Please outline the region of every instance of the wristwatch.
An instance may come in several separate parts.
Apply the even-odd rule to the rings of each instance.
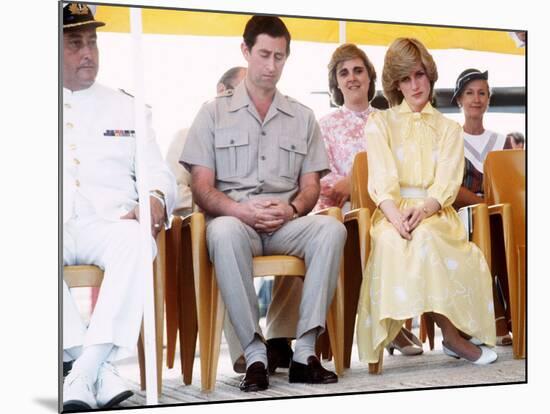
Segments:
[[[295,219],[299,217],[299,214],[297,209],[293,203],[291,201],[289,204],[293,210],[294,214],[293,213],[292,219]]]

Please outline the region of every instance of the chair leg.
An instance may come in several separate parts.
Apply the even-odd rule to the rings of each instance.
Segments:
[[[517,320],[518,328],[513,339],[514,351],[514,358],[525,358],[526,354],[525,331],[526,331],[525,310],[525,297],[526,275],[526,266],[525,245],[518,246],[518,275],[519,277],[517,291]]]
[[[426,332],[426,322],[424,322],[424,314],[423,314],[421,315],[420,316],[420,326],[418,330],[418,336],[420,340],[420,342],[425,343],[426,341],[427,336],[428,336]]]
[[[175,359],[175,352],[178,333],[178,275],[180,270],[181,262],[180,246],[181,244],[181,218],[175,217],[172,223],[171,229],[167,232],[166,251],[166,287],[165,291],[166,313],[167,351],[167,359],[166,363],[168,368],[173,368]]]
[[[190,385],[192,381],[193,366],[195,355],[198,330],[197,311],[197,307],[195,295],[195,284],[193,274],[193,270],[191,249],[183,248],[181,251],[181,266],[178,275],[178,290],[177,294],[178,300],[179,326],[179,333],[181,369],[184,385]],[[187,227],[182,235],[184,246],[190,246],[190,235]]]
[[[334,357],[335,370],[338,375],[342,375],[344,370],[344,291],[343,287],[344,277],[344,262],[342,260],[335,294],[327,316],[327,325],[329,333],[330,344]]]
[[[521,332],[524,327],[525,310],[523,298],[525,282],[525,262],[521,265],[518,260],[525,260],[519,257],[518,252],[513,235],[511,206],[504,205],[501,213],[490,216],[491,235],[502,231],[504,246],[498,245],[492,250],[493,256],[493,263],[498,263],[498,260],[505,258],[508,283],[510,314],[512,321],[513,353],[515,358],[525,358],[525,351],[523,343],[525,337]],[[523,314],[523,320],[520,318]]]
[[[330,345],[330,339],[327,330],[317,338],[316,343],[316,354],[319,359],[330,361],[332,358],[332,351]]]
[[[199,325],[202,329],[199,329],[200,356],[201,366],[201,389],[204,393],[214,391],[216,378],[225,308],[218,289],[214,271],[209,274],[202,271],[199,289]]]
[[[143,392],[146,388],[145,367],[145,359],[143,329],[143,322],[141,328],[141,329],[138,341],[138,360],[140,372],[140,388]]]
[[[345,224],[348,234],[344,250],[344,285],[343,290],[345,298],[344,303],[344,354],[343,359],[344,368],[350,368],[357,310],[363,273],[360,255],[357,254],[360,245],[358,224],[356,220]]]
[[[420,338],[423,343],[428,339],[430,350],[433,350],[435,346],[435,325],[432,317],[425,313],[421,315],[420,326]]]
[[[158,397],[160,397],[162,393],[162,385],[163,363],[163,339],[164,327],[162,323],[157,318],[156,325],[156,354],[157,366],[156,364],[157,372],[157,387]]]
[[[158,396],[160,397],[162,393],[162,385],[163,363],[163,355],[164,333],[164,292],[158,292],[158,284],[155,292],[156,296],[155,306],[156,310],[155,314],[156,346],[156,357],[157,379],[157,388]]]
[[[384,354],[384,349],[383,346],[379,354],[379,358],[377,363],[369,363],[368,366],[368,370],[369,374],[380,374],[382,373]]]
[[[405,328],[410,331],[412,330],[412,318],[405,320]]]
[[[160,323],[160,330],[157,324],[156,329],[156,348],[157,370],[157,384],[158,396],[160,397],[162,393],[162,368],[163,346],[163,342],[162,340],[164,327]],[[144,341],[143,322],[138,341],[138,362],[140,373],[140,388],[142,391],[146,390],[146,367],[145,360]]]

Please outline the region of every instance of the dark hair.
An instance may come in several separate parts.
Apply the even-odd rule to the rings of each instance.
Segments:
[[[517,144],[523,144],[525,143],[525,139],[523,134],[519,132],[512,132],[507,134],[507,138],[512,138],[515,142]]]
[[[369,103],[373,98],[376,91],[375,85],[376,79],[376,73],[373,65],[368,58],[365,53],[354,44],[346,43],[337,48],[333,53],[330,61],[328,65],[329,73],[328,72],[329,84],[329,88],[332,100],[335,104],[340,106],[344,104],[344,98],[342,93],[338,87],[336,71],[339,64],[351,59],[360,58],[363,62],[366,68],[370,81],[369,83],[368,98]]]
[[[228,70],[222,75],[217,84],[222,84],[225,88],[226,89],[234,89],[236,85],[233,84],[233,82],[241,70],[246,70],[246,68],[239,66],[235,66]]]
[[[287,42],[286,52],[287,56],[290,54],[290,43],[291,37],[289,32],[283,21],[279,17],[273,16],[261,16],[255,15],[246,24],[243,35],[243,39],[246,46],[250,51],[254,45],[255,45],[258,34],[266,34],[271,37],[275,38],[280,37],[284,37]]]
[[[455,88],[453,95],[451,99],[451,104],[454,104],[460,107],[457,100],[459,98],[463,95],[464,90],[469,83],[474,80],[485,80],[486,82],[488,95],[490,98],[491,92],[490,88],[488,84],[488,71],[482,72],[479,70],[474,68],[470,68],[463,71],[458,77],[456,81]]]

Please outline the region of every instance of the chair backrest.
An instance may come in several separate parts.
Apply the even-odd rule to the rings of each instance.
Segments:
[[[351,209],[362,208],[368,208],[371,215],[376,208],[376,204],[371,199],[368,192],[368,166],[367,153],[363,151],[358,153],[357,153],[354,159],[352,170],[351,189]]]
[[[489,153],[484,163],[484,189],[486,200],[489,205],[505,203],[510,203],[512,211],[514,234],[517,245],[525,245],[525,187],[526,183],[525,170],[525,150],[502,150],[500,151],[493,151]]]

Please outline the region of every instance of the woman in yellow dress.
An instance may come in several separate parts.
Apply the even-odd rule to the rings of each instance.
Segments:
[[[444,353],[478,364],[487,364],[496,360],[497,354],[488,347],[495,345],[495,328],[491,278],[487,264],[480,250],[468,241],[464,227],[452,205],[462,182],[464,159],[462,129],[459,124],[445,117],[431,106],[433,87],[438,75],[434,60],[422,43],[415,39],[399,38],[391,44],[385,56],[382,80],[384,92],[391,109],[372,113],[365,127],[369,172],[369,194],[378,207],[373,214],[370,232],[372,247],[364,275],[359,304],[357,331],[360,360],[370,363],[378,363],[384,347],[394,339],[406,319],[428,312],[442,330]],[[458,330],[472,336],[472,341],[464,340]]]

